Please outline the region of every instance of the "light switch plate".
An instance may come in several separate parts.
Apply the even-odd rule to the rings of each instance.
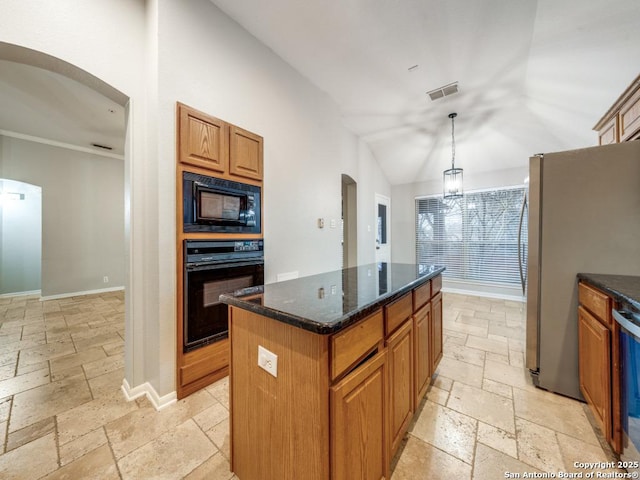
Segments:
[[[259,345],[258,348],[258,366],[266,371],[273,376],[277,378],[277,355],[270,351]]]

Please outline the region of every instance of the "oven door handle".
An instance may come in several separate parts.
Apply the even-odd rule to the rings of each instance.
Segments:
[[[633,335],[639,339],[640,339],[640,327],[626,318],[619,312],[613,308],[612,314],[617,323],[626,330]]]
[[[187,272],[209,270],[219,269],[226,268],[232,268],[246,266],[255,266],[264,264],[264,260],[254,260],[250,261],[240,261],[236,262],[216,263],[205,263],[201,264],[197,263],[184,265]]]

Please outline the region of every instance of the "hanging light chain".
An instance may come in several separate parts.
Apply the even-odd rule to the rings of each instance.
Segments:
[[[452,169],[456,168],[455,167],[455,146],[454,125],[454,119],[457,115],[457,113],[453,113],[449,114],[449,118],[451,118],[452,126]]]

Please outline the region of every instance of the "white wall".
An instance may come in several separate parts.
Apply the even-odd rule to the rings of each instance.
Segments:
[[[25,293],[37,291],[41,289],[42,211],[42,189],[37,186],[22,182],[0,178],[0,291],[0,295]],[[10,199],[1,197],[3,193],[12,193],[21,195],[21,199]],[[2,153],[0,153],[0,177],[2,176]],[[2,148],[2,140],[0,136],[0,151]]]
[[[158,240],[145,234],[147,224],[153,225],[158,215],[154,210],[153,199],[145,197],[145,187],[148,181],[146,167],[157,160],[147,155],[148,143],[146,125],[145,71],[144,64],[147,46],[145,8],[145,0],[93,0],[89,2],[66,0],[47,2],[0,0],[0,43],[0,56],[4,59],[23,62],[62,73],[97,88],[105,87],[95,77],[121,93],[120,97],[128,98],[129,119],[125,160],[126,209],[127,227],[125,231],[126,243],[126,263],[130,266],[126,277],[125,364],[125,376],[130,386],[139,386],[147,382],[144,361],[146,339],[157,335],[157,317],[150,320],[150,325],[145,321],[151,317],[147,312],[158,300],[158,294],[148,290],[145,282],[156,258],[146,254]]]
[[[91,73],[130,98],[125,161],[125,211],[128,273],[125,336],[125,376],[130,387],[151,387],[163,402],[175,392],[176,263],[175,248],[175,101],[180,101],[259,134],[265,138],[264,232],[266,239],[266,281],[274,281],[277,273],[299,270],[300,276],[335,269],[340,266],[341,173],[346,173],[358,183],[359,260],[363,263],[374,262],[373,227],[369,233],[365,225],[374,225],[374,193],[390,194],[390,188],[368,149],[342,125],[338,109],[327,96],[207,0],[110,0],[39,2],[19,2],[0,0],[0,41],[46,53]],[[336,219],[336,228],[317,229],[316,218]]]
[[[158,377],[161,392],[173,388],[173,378],[166,375],[175,360],[175,197],[165,193],[175,191],[175,104],[179,101],[258,134],[264,137],[264,192],[265,282],[273,282],[279,273],[298,271],[300,276],[337,269],[341,264],[341,173],[347,173],[358,183],[359,223],[373,223],[373,190],[389,191],[389,186],[367,149],[343,126],[338,109],[331,99],[207,0],[180,2],[173,0],[159,0],[156,4],[158,17],[157,95],[158,121],[150,128],[157,128],[157,191],[161,214],[158,218],[159,249],[164,259],[158,262],[158,288],[161,298],[159,311],[161,334],[157,342],[158,363],[165,374]],[[359,253],[360,261],[373,262],[373,243],[364,235]],[[325,218],[325,229],[317,229],[318,217]],[[330,228],[332,218],[337,228]]]
[[[16,180],[40,186],[42,190],[42,280],[41,288],[43,297],[124,286],[125,277],[124,250],[124,166],[121,160],[10,137],[3,137],[1,164],[0,170],[4,178]],[[9,265],[3,257],[2,270]],[[36,248],[40,251],[40,237]],[[106,275],[108,282],[102,280]]]
[[[341,173],[347,173],[358,183],[359,227],[371,223],[374,209],[373,195],[376,190],[389,191],[389,186],[368,149],[343,126],[338,108],[331,99],[207,0],[200,0],[187,3],[166,0],[160,3],[159,77],[160,81],[160,157],[168,165],[174,162],[175,101],[182,102],[263,136],[265,148],[264,224],[266,261],[266,282],[274,281],[278,273],[298,271],[301,276],[340,268]],[[366,227],[359,229],[363,234],[359,256],[361,262],[373,262],[373,242],[369,242]],[[161,183],[173,189],[174,178],[169,171]],[[318,229],[316,220],[321,217],[325,219],[325,229]],[[174,228],[172,219],[168,219],[166,228]],[[333,218],[337,228],[329,227]]]

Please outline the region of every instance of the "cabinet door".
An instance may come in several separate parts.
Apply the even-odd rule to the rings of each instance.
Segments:
[[[260,136],[232,125],[230,127],[230,173],[236,175],[258,180],[262,180],[263,176],[263,138]]]
[[[627,141],[632,140],[640,135],[640,87],[635,93],[625,104],[621,109],[620,114],[619,128],[621,141]]]
[[[618,116],[616,115],[608,122],[606,123],[598,133],[599,141],[599,145],[606,145],[610,144],[619,143],[619,139]]]
[[[390,459],[395,454],[410,423],[414,410],[414,372],[413,367],[414,363],[413,346],[413,322],[408,320],[388,339],[387,344],[389,371],[389,411],[390,433]]]
[[[415,362],[414,366],[415,372],[415,389],[414,408],[417,409],[429,386],[431,374],[431,358],[430,354],[431,346],[430,336],[431,322],[431,304],[428,303],[414,315],[414,354]]]
[[[223,174],[228,171],[229,155],[227,123],[181,104],[179,104],[179,161],[188,164],[211,170]]]
[[[432,310],[431,319],[431,372],[435,372],[442,357],[443,351],[442,308],[443,308],[442,301],[442,293],[438,293],[431,301]]]
[[[386,440],[387,376],[386,349],[366,362],[331,388],[331,478],[335,480],[377,480],[389,478],[389,462],[387,454]]]
[[[578,309],[579,356],[579,376],[580,388],[602,430],[606,438],[610,438],[611,434],[611,380],[610,331],[584,308],[581,305]]]

